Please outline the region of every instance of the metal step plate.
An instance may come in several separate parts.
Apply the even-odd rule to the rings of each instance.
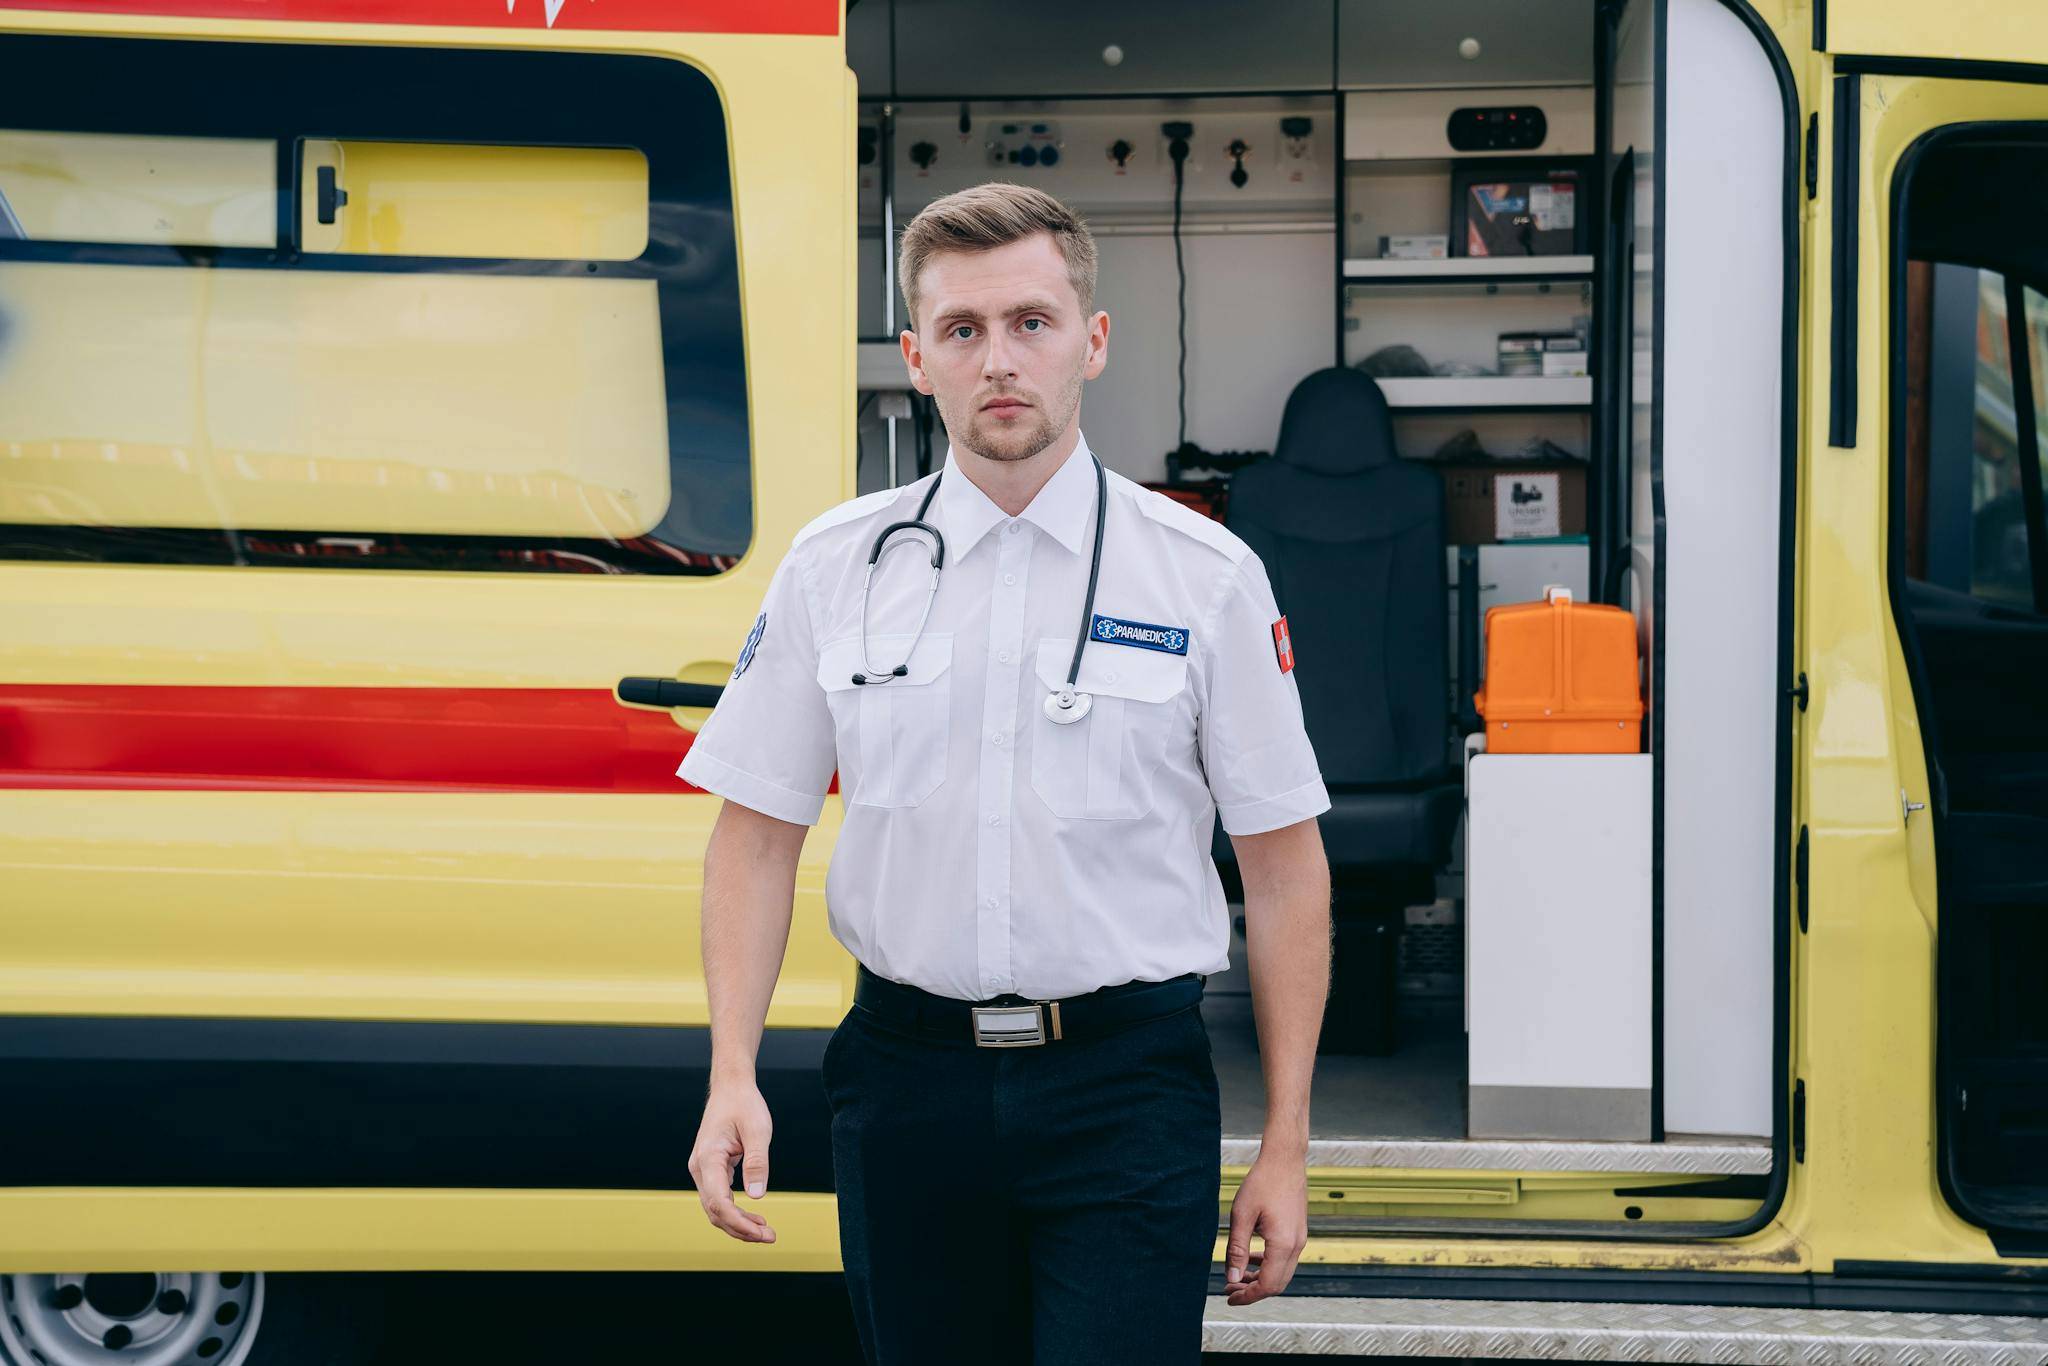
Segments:
[[[1520,1140],[1430,1140],[1313,1138],[1308,1146],[1307,1165],[1312,1168],[1406,1169],[1515,1172],[1616,1172],[1647,1176],[1670,1175],[1736,1176],[1769,1174],[1772,1151],[1767,1140],[1738,1138],[1718,1139],[1675,1136],[1663,1143]],[[1225,1166],[1248,1166],[1258,1157],[1259,1138],[1225,1137],[1221,1156]]]
[[[1296,1297],[1285,1294],[1241,1308],[1213,1296],[1204,1318],[1203,1351],[1254,1354],[1397,1356],[1688,1363],[1777,1366],[2048,1366],[2048,1319],[1981,1315],[1616,1304]]]

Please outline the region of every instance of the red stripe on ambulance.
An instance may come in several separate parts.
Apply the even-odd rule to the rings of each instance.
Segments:
[[[258,790],[481,790],[676,794],[701,791],[674,774],[695,733],[676,724],[669,713],[621,706],[608,691],[597,689],[187,686],[0,684],[0,787]]]

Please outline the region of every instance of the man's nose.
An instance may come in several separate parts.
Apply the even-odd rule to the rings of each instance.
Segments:
[[[989,334],[983,364],[984,377],[991,380],[1013,377],[1018,373],[1008,352],[1008,344],[1000,329],[992,329]]]

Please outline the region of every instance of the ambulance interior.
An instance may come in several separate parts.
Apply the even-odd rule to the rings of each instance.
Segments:
[[[930,0],[859,0],[849,15],[849,62],[860,80],[858,436],[862,492],[917,478],[944,459],[946,437],[928,400],[908,389],[895,338],[905,319],[886,242],[930,199],[987,179],[1026,182],[1058,195],[1085,216],[1100,245],[1098,304],[1113,316],[1109,369],[1083,395],[1082,428],[1105,464],[1224,522],[1262,554],[1293,637],[1304,714],[1334,803],[1320,821],[1333,872],[1333,975],[1312,1093],[1311,1212],[1320,1227],[1569,1219],[1704,1229],[1744,1219],[1767,1197],[1773,1163],[1779,723],[1783,105],[1763,48],[1719,0],[1671,0],[1667,35],[1646,2],[1602,16],[1590,0],[1265,5],[1256,24],[1218,6],[1055,6],[1021,26],[1011,10]],[[1608,696],[1590,673],[1560,702],[1614,732],[1531,743],[1575,752],[1519,754],[1473,701],[1526,686],[1488,676],[1488,611],[1551,669],[1609,628]],[[1220,829],[1214,846],[1233,916],[1231,970],[1209,978],[1204,1007],[1223,1093],[1226,1167],[1255,1157],[1265,1104],[1236,869]],[[1702,156],[1701,175],[1671,174],[1657,225],[1655,84],[1662,42],[1694,52],[1698,76],[1671,79],[1668,137]],[[1750,195],[1740,216],[1707,201],[1730,190]]]

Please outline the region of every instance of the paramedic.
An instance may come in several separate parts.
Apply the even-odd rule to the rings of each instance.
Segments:
[[[1096,248],[1084,224],[1059,201],[1035,189],[992,183],[935,201],[906,226],[899,254],[910,327],[900,338],[912,385],[934,398],[950,443],[942,472],[838,505],[798,532],[775,572],[730,680],[678,773],[726,799],[706,849],[702,947],[714,1043],[710,1092],[689,1167],[710,1222],[740,1240],[774,1241],[764,1218],[735,1204],[734,1166],[756,1200],[768,1185],[771,1118],[755,1082],[755,1058],[789,930],[799,849],[837,770],[845,815],[825,883],[830,931],[858,961],[855,1001],[823,1052],[843,1266],[864,1356],[882,1366],[997,1361],[1195,1366],[1218,1223],[1221,1171],[1219,1091],[1199,1002],[1206,975],[1228,967],[1229,915],[1208,844],[1217,812],[1241,862],[1266,1107],[1261,1153],[1234,1197],[1225,1261],[1226,1297],[1244,1304],[1284,1290],[1305,1242],[1309,1085],[1329,971],[1329,874],[1315,818],[1330,805],[1302,720],[1291,651],[1261,560],[1220,524],[1099,466],[1078,427],[1082,385],[1105,367],[1110,317],[1094,308]],[[935,591],[930,540],[900,529],[862,592],[877,536],[924,507],[945,548]],[[1085,652],[1069,680],[1098,555]]]

